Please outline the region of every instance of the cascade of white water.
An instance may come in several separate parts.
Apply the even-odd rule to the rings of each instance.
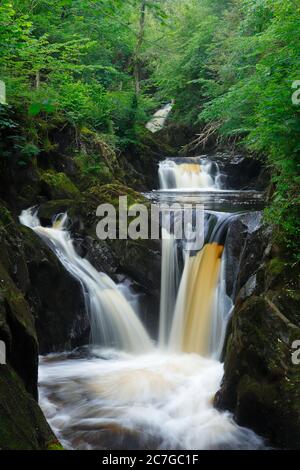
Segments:
[[[101,344],[101,345],[138,353],[150,351],[153,347],[150,338],[141,322],[128,302],[122,294],[115,283],[104,273],[100,273],[86,260],[77,255],[70,235],[65,227],[67,219],[66,215],[56,219],[52,227],[42,227],[34,211],[30,209],[22,212],[20,222],[35,231],[50,247],[64,266],[80,283],[82,287],[87,311],[90,319],[92,340],[93,344]]]
[[[178,162],[168,159],[159,163],[159,173],[160,187],[162,190],[181,189],[187,189],[191,190],[196,189],[206,189],[211,190],[216,189],[220,189],[220,173],[216,164],[215,165],[215,175],[212,174],[212,162],[206,159],[202,159],[194,163],[186,163]]]
[[[166,229],[162,229],[162,259],[161,282],[160,312],[159,333],[159,344],[162,348],[167,344],[171,328],[174,310],[176,301],[178,285],[179,269],[178,264],[176,242],[175,235],[168,233]]]
[[[150,132],[155,133],[162,129],[163,128],[167,118],[172,110],[173,106],[173,102],[169,103],[155,113],[151,120],[147,123],[146,127]]]

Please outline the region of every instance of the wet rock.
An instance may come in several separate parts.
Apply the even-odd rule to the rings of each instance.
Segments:
[[[0,340],[5,342],[7,354],[7,359],[14,369],[19,375],[23,381],[28,392],[37,398],[37,380],[38,358],[38,346],[34,322],[34,318],[23,293],[18,289],[2,264],[0,262]]]
[[[299,269],[292,273],[283,261],[270,261],[260,268],[256,282],[260,283],[260,293],[251,294],[254,284],[254,277],[250,278],[242,290],[230,324],[225,356],[225,373],[221,388],[215,398],[215,404],[218,408],[232,411],[238,424],[252,428],[259,434],[266,437],[274,447],[300,449],[300,366],[292,363],[293,341],[300,339],[300,320]],[[246,296],[242,294],[246,288],[250,288]]]
[[[220,171],[226,176],[224,183],[227,189],[264,191],[270,183],[270,172],[263,164],[260,160],[237,154],[225,152],[218,152],[208,155],[210,159],[218,163]]]
[[[101,204],[112,204],[118,210],[119,196],[127,196],[129,207],[136,203],[142,203],[149,207],[150,202],[137,192],[123,185],[114,183],[109,185],[101,186],[93,186],[83,193],[80,201],[71,201],[68,205],[68,201],[50,201],[41,205],[38,212],[41,222],[49,224],[56,214],[67,211],[69,216],[69,228],[74,238],[76,249],[79,255],[88,259],[95,268],[110,275],[116,280],[116,275],[126,273],[143,288],[145,292],[155,296],[158,303],[160,284],[160,267],[161,263],[160,242],[148,240],[112,240],[102,241],[97,238],[96,227],[100,219],[96,215],[97,207]]]
[[[44,450],[54,448],[61,448],[57,440],[46,421],[44,416],[37,403],[30,394],[26,391],[22,382],[15,372],[10,366],[0,365],[0,394],[1,398],[0,407],[0,450]]]
[[[159,295],[161,270],[161,262],[160,241],[150,240],[114,240],[111,244],[113,250],[120,264],[121,269],[128,274],[148,291]]]
[[[103,272],[107,274],[117,282],[121,282],[120,277],[121,275],[117,273],[120,269],[119,262],[108,243],[105,241],[95,239],[90,236],[82,237],[75,235],[74,241],[74,245],[77,253],[83,258],[84,258],[92,264],[98,272]]]
[[[237,216],[231,223],[228,230],[226,246],[227,254],[226,279],[227,279],[227,293],[235,299],[238,295],[240,290],[259,269],[261,265],[266,250],[270,242],[271,229],[263,225],[262,212],[250,212],[241,216]]]

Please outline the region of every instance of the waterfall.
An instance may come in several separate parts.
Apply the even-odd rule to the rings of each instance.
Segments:
[[[152,347],[151,340],[138,317],[115,283],[105,273],[100,273],[86,260],[77,255],[70,234],[66,229],[67,215],[57,217],[51,228],[41,226],[38,218],[33,209],[29,209],[22,212],[20,222],[33,230],[45,241],[61,262],[68,272],[80,282],[84,296],[86,308],[90,318],[92,343],[139,353],[150,351]]]
[[[215,290],[219,278],[221,263],[221,258],[223,247],[215,243],[211,244],[207,244],[196,256],[188,258],[188,278],[184,281],[186,287],[184,293],[180,293],[184,296],[184,313],[181,317],[180,321],[182,326],[181,335],[181,350],[184,352],[197,353],[203,356],[208,355],[211,331],[211,315]],[[178,326],[174,323],[174,330],[178,332],[179,330]],[[177,338],[175,344],[179,344]],[[172,348],[172,340],[170,345]]]
[[[214,165],[215,173],[214,176],[212,171],[213,167],[213,163],[206,159],[197,159],[196,163],[191,162],[185,163],[174,161],[176,160],[168,159],[159,163],[159,173],[160,187],[162,190],[179,189],[187,189],[191,190],[196,189],[209,189],[207,190],[219,189],[220,173],[216,164]]]
[[[174,103],[172,102],[166,105],[155,113],[152,119],[147,123],[146,127],[150,132],[155,133],[162,129],[164,126],[167,118],[172,110]]]
[[[164,347],[167,343],[171,329],[173,314],[176,302],[177,292],[178,286],[179,270],[177,254],[177,247],[175,237],[173,234],[168,233],[166,229],[162,229],[162,267],[161,286],[160,309],[159,334],[159,346]]]
[[[226,293],[226,281],[225,277],[226,263],[226,250],[224,246],[227,228],[233,216],[232,214],[212,212],[206,215],[206,242],[202,249],[197,253],[190,252],[188,243],[181,245],[183,251],[184,267],[179,287],[176,291],[177,297],[174,305],[174,294],[175,276],[179,276],[178,261],[176,265],[178,247],[174,235],[170,232],[167,237],[163,228],[162,255],[161,307],[160,312],[160,344],[167,346],[172,352],[196,353],[202,356],[220,358],[225,337],[228,318],[233,306],[231,300]],[[197,182],[200,187],[210,185],[213,190],[218,187],[218,172],[213,178],[211,162],[202,160],[202,165],[193,163],[177,163],[169,159],[160,164],[159,172],[162,189],[174,186],[178,188],[189,187]]]
[[[22,212],[20,220],[38,234],[50,247],[64,266],[81,284],[91,324],[93,344],[91,355],[90,348],[81,348],[74,353],[62,353],[41,358],[39,373],[40,404],[53,430],[66,449],[98,450],[143,449],[171,450],[262,449],[265,443],[250,430],[237,426],[230,413],[216,410],[212,402],[222,380],[223,367],[219,360],[224,341],[227,323],[233,303],[226,293],[226,233],[233,214],[206,211],[205,244],[197,253],[188,239],[177,241],[173,232],[176,216],[169,226],[162,216],[162,282],[159,345],[154,348],[148,335],[129,302],[136,303],[124,285],[121,289],[106,275],[95,270],[89,262],[76,254],[71,236],[66,227],[67,215],[57,217],[50,228],[41,227],[33,209]],[[194,166],[190,168],[182,167],[179,171],[194,184],[194,177],[203,176],[209,168],[208,164],[199,170]],[[210,168],[205,180],[215,189],[219,183]]]

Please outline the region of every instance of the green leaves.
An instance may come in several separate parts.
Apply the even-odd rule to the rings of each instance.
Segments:
[[[293,0],[238,0],[234,2],[215,0],[186,0],[179,3],[175,2],[172,33],[170,30],[163,42],[167,51],[155,60],[155,76],[160,94],[167,98],[174,98],[176,102],[173,119],[190,124],[204,125],[215,122],[221,125],[218,131],[225,143],[233,140],[268,163],[276,177],[276,192],[269,212],[269,219],[277,228],[278,237],[295,252],[299,249],[300,222],[299,217],[299,175],[300,149],[299,139],[300,127],[300,107],[292,103],[292,82],[300,78],[299,56],[300,52],[300,4]]]
[[[34,117],[38,115],[43,112],[46,113],[51,113],[55,112],[56,108],[55,104],[49,100],[45,100],[47,101],[32,103],[29,107],[29,108],[28,112],[30,116]]]

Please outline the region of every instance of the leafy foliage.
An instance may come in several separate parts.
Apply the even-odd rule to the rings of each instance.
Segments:
[[[175,99],[173,117],[175,121],[202,128],[208,125],[219,134],[225,143],[235,142],[266,161],[273,173],[274,193],[271,206],[266,212],[267,219],[277,227],[277,238],[287,246],[298,260],[300,226],[299,217],[299,156],[300,106],[292,103],[293,82],[300,80],[299,59],[300,43],[299,0],[127,0],[2,0],[0,7],[0,79],[6,82],[9,107],[2,105],[0,109],[1,151],[2,164],[10,158],[23,166],[51,151],[55,146],[52,136],[55,131],[59,133],[68,128],[74,131],[74,153],[79,155],[85,172],[107,176],[105,168],[93,149],[89,155],[84,152],[86,129],[104,139],[120,151],[139,141],[140,131],[157,103]]]
[[[299,213],[300,161],[299,133],[300,129],[300,106],[292,103],[293,82],[300,79],[299,53],[300,43],[299,2],[294,0],[236,0],[229,2],[211,0],[191,1],[182,2],[180,22],[173,33],[173,53],[168,52],[157,60],[156,80],[165,95],[176,99],[176,119],[201,126],[210,123],[218,123],[215,127],[226,142],[234,140],[254,154],[266,159],[272,170],[275,190],[271,206],[266,212],[267,219],[277,227],[277,239],[291,249],[296,259],[300,259],[299,249],[300,229]],[[165,42],[170,48],[170,39]],[[167,79],[173,70],[172,79]]]

